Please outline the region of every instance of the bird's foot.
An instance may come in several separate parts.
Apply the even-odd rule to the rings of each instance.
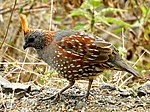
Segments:
[[[47,101],[48,100],[52,103],[57,102],[55,101],[59,101],[60,97],[60,94],[58,93],[56,94],[55,94],[52,96],[47,98],[41,99],[39,100],[42,101]]]
[[[85,96],[84,94],[82,98],[81,96],[82,100],[83,101],[87,101],[89,98],[89,94],[87,95],[86,93]]]
[[[73,99],[77,99],[76,98],[82,101],[87,101],[88,100],[88,96],[90,95],[71,95],[69,96]]]

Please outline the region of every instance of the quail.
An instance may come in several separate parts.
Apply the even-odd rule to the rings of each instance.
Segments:
[[[25,15],[21,14],[20,16],[21,18],[22,26],[24,33],[25,44],[23,45],[24,49],[31,47],[35,48],[39,57],[43,60],[50,66],[57,71],[59,76],[68,80],[69,84],[61,90],[61,91],[54,95],[55,96],[62,94],[63,92],[72,86],[73,86],[76,80],[87,80],[89,81],[88,88],[87,92],[85,96],[88,97],[89,93],[92,83],[96,76],[97,76],[105,70],[114,70],[125,71],[130,73],[134,75],[135,77],[142,78],[143,76],[130,66],[124,61],[123,60],[119,54],[118,51],[115,46],[99,37],[82,31],[69,30],[53,31],[38,29],[34,29],[28,28],[28,23],[26,19]]]

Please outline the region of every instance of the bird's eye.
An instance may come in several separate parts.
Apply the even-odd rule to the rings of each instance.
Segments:
[[[30,43],[34,41],[34,38],[29,38],[28,41]]]

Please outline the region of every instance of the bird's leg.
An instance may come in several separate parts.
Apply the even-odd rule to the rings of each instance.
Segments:
[[[66,90],[73,86],[75,82],[76,81],[69,81],[69,84],[59,92],[56,94],[61,94]]]
[[[90,90],[92,85],[93,79],[89,79],[88,89],[86,94],[85,97],[87,100],[90,93]]]
[[[94,79],[89,79],[89,82],[87,92],[85,95],[82,95],[81,100],[85,100],[83,101],[88,100],[88,95],[89,97],[91,87],[93,80]]]
[[[54,100],[51,102],[55,102],[65,90],[69,89],[70,87],[74,85],[75,81],[69,81],[69,84],[60,91],[52,96],[48,98],[42,99],[42,101],[49,100]]]

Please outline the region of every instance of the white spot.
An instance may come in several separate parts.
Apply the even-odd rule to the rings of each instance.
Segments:
[[[93,69],[89,68],[88,69],[89,71],[93,71]]]
[[[89,73],[89,75],[94,75],[91,73]]]
[[[71,71],[75,73],[79,71],[76,70]]]
[[[82,35],[78,35],[79,39],[81,36]]]
[[[87,44],[85,45],[90,46],[92,44]]]
[[[83,75],[79,74],[78,73],[78,77],[83,77]]]
[[[74,68],[76,66],[73,65],[72,67]]]
[[[83,68],[86,68],[90,66],[88,66],[83,66]]]
[[[81,47],[80,51],[83,52],[83,49]]]
[[[82,37],[85,33],[86,32],[80,32],[80,34]]]
[[[77,65],[76,67],[81,67],[81,65]]]
[[[100,71],[101,69],[97,67],[95,67],[96,72],[97,71]]]
[[[92,55],[92,57],[99,57],[99,55]]]
[[[68,73],[71,73],[71,71],[68,71]]]
[[[92,68],[95,68],[95,66],[92,66]]]
[[[80,53],[78,54],[83,56],[85,54],[82,53]]]
[[[84,63],[88,63],[90,61],[83,61]]]
[[[66,61],[66,63],[69,63],[69,61]]]
[[[94,49],[90,49],[88,48],[89,51],[94,51]]]
[[[81,74],[84,76],[88,76],[88,74],[86,73]]]
[[[71,67],[75,67],[74,64],[70,64]]]
[[[77,61],[81,61],[81,59],[76,59]]]
[[[68,68],[66,67],[65,65],[64,69]]]
[[[58,55],[62,55],[62,53],[58,52]]]
[[[73,78],[76,80],[77,80],[77,77]]]
[[[94,51],[98,52],[100,50],[94,49]]]
[[[82,38],[83,41],[86,39]]]
[[[74,54],[72,55],[79,56],[78,54]],[[76,58],[76,60],[77,60],[77,59]]]
[[[84,69],[84,71],[88,71],[88,69]]]
[[[90,58],[86,58],[89,60],[94,60],[96,59]]]
[[[85,36],[83,37],[88,39],[89,37],[90,36]]]
[[[78,76],[78,74],[74,74],[74,76]]]
[[[79,45],[82,46],[83,44],[79,42]]]
[[[57,47],[61,48],[63,47],[59,46]]]
[[[83,71],[83,69],[79,69],[78,71]]]
[[[70,41],[66,41],[66,43],[70,43]]]
[[[69,51],[66,52],[71,54],[71,52]]]
[[[61,55],[57,55],[58,59],[60,56]]]
[[[76,62],[78,60],[73,60],[71,61]]]
[[[71,67],[73,64],[70,64]]]
[[[72,78],[72,75],[68,75],[68,78]]]
[[[81,43],[77,40],[74,41],[79,43]]]
[[[66,56],[63,58],[67,59],[69,57]]]
[[[95,42],[92,40],[90,40],[90,42]],[[95,44],[94,43],[94,45],[95,45]]]

